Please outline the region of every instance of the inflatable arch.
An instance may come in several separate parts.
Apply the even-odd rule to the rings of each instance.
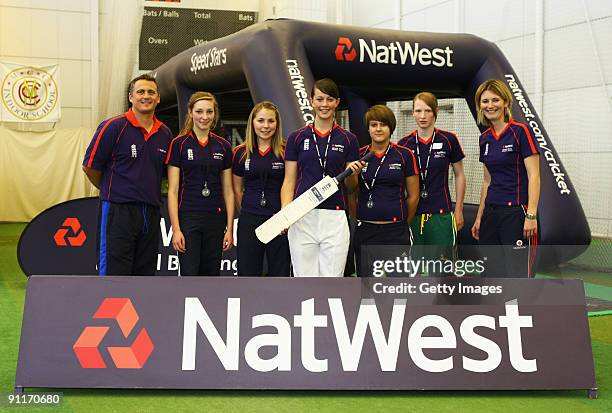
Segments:
[[[482,81],[491,78],[503,79],[514,94],[512,112],[517,121],[527,124],[540,146],[541,158],[540,243],[558,247],[547,247],[540,256],[540,264],[555,264],[567,261],[582,252],[590,242],[590,232],[585,215],[575,190],[543,125],[516,74],[497,46],[473,35],[412,32],[286,20],[269,20],[249,27],[234,34],[182,52],[152,72],[158,80],[162,101],[157,110],[167,110],[178,106],[179,116],[182,125],[188,99],[195,90],[206,90],[220,95],[220,100],[231,99],[232,94],[249,92],[252,101],[242,103],[247,114],[254,101],[273,100],[281,109],[284,132],[288,132],[301,127],[313,117],[308,97],[315,78],[332,77],[341,88],[343,104],[348,106],[350,127],[365,145],[369,140],[362,116],[371,104],[387,101],[410,100],[418,91],[429,90],[441,98],[465,98],[475,119],[476,115],[473,98],[476,89]],[[468,232],[474,220],[476,207],[468,204],[465,212],[466,224],[459,241],[468,244],[473,242]]]

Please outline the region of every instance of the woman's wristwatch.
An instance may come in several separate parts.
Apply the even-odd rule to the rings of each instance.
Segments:
[[[525,218],[531,220],[536,220],[537,218],[537,214],[526,213]]]

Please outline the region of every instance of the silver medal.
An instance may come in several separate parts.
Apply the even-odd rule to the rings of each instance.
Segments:
[[[366,203],[366,207],[370,209],[372,209],[374,206],[374,200],[373,202],[371,195]]]
[[[203,197],[209,197],[211,192],[209,188],[206,186],[202,189],[201,193]]]

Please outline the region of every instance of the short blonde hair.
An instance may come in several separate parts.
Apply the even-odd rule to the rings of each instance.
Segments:
[[[487,126],[491,126],[490,122],[486,118],[481,108],[480,101],[482,95],[485,91],[489,91],[501,97],[506,105],[504,109],[504,121],[509,122],[512,117],[511,108],[512,102],[513,100],[512,95],[508,87],[501,80],[495,79],[490,79],[483,82],[478,88],[475,95],[475,102],[477,113],[477,123]]]

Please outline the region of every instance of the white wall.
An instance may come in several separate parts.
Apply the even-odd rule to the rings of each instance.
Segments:
[[[325,22],[333,20],[333,14],[335,5],[335,1],[321,0],[303,0],[299,1],[293,0],[262,0],[259,7],[260,17],[260,22],[266,19],[283,18],[290,18],[310,21]]]
[[[90,10],[90,1],[74,0],[0,0],[0,60],[10,62],[35,65],[60,64],[60,91],[62,119],[55,127],[59,128],[91,127],[91,83]]]
[[[612,237],[612,137],[612,0],[543,0],[543,12],[541,21],[537,21],[536,0],[380,0],[376,2],[376,13],[372,13],[371,2],[360,0],[352,4],[352,23],[361,26],[436,32],[464,32],[476,35],[496,43],[509,60],[531,97],[537,96],[536,83],[538,73],[542,73],[542,109],[538,112],[578,193],[594,234]],[[543,60],[541,66],[536,59],[536,30],[539,26],[543,31]],[[400,27],[396,26],[390,12],[399,9],[401,17]]]

